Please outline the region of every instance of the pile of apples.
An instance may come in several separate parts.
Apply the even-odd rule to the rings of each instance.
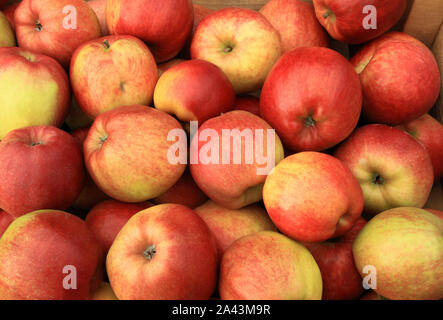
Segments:
[[[389,31],[406,11],[406,0],[313,0],[313,4],[300,0],[271,0],[259,11],[234,7],[214,11],[185,0],[26,0],[11,4],[0,0],[0,77],[0,277],[0,299],[362,299],[443,299],[443,212],[424,208],[434,183],[443,176],[443,125],[428,114],[439,96],[441,80],[436,58],[424,44],[407,34]],[[255,155],[249,154],[245,135],[240,141],[241,163],[194,161],[192,150],[218,162],[223,157],[221,149],[208,148],[209,142],[219,145],[226,130],[275,133],[254,145]],[[329,46],[334,40],[353,45],[356,52],[350,61]],[[267,174],[257,173],[268,164],[256,158],[260,149],[276,166]],[[198,120],[198,133],[189,135],[195,125]],[[169,161],[178,151],[180,161]]]

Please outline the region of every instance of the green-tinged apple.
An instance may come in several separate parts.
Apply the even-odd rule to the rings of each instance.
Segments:
[[[1,209],[0,210],[0,238],[14,219],[13,217]]]
[[[383,297],[394,300],[437,300],[443,298],[443,220],[427,211],[417,208],[401,207],[385,211],[372,218],[361,231],[354,242],[353,251],[356,265],[363,278],[368,275],[365,267],[370,265],[373,269],[373,276],[376,276],[375,291]]]
[[[70,91],[68,77],[62,67],[52,58],[15,47],[11,48],[0,48],[0,119],[2,119],[0,125],[0,140],[4,138],[8,132],[12,130],[30,126],[43,125],[61,126],[68,111],[70,98]]]
[[[302,47],[326,47],[330,44],[327,34],[318,21],[316,17],[313,5],[305,0],[269,0],[260,11],[265,17],[274,27],[279,32],[281,37],[282,53],[285,53],[294,49]]]
[[[100,26],[101,31],[101,35],[104,36],[109,35],[109,33],[106,21],[106,10],[107,0],[89,0],[88,3],[95,13],[98,19]]]
[[[12,28],[6,16],[0,11],[0,47],[12,47],[16,45],[14,33]]]
[[[15,31],[14,15],[15,13],[16,8],[18,7],[20,3],[18,2],[19,3],[14,3],[6,7],[3,11],[3,13],[8,20],[13,31]]]
[[[399,125],[413,120],[423,115],[429,111],[437,100],[440,90],[440,74],[436,60],[431,50],[418,40],[406,34],[398,32],[391,32],[367,44],[352,58],[351,62],[360,76],[363,90],[363,114],[367,121],[392,125]]]
[[[245,96],[240,96],[235,100],[234,105],[234,110],[242,110],[247,111],[256,115],[260,117],[261,116],[260,111],[260,102],[259,98],[256,97],[251,95],[243,95]]]
[[[407,7],[407,0],[373,0],[369,1],[365,0],[313,0],[316,15],[318,20],[328,32],[331,37],[339,41],[351,44],[360,44],[373,39],[385,33],[399,21]]]
[[[217,247],[219,259],[221,259],[225,251],[237,240],[245,236],[262,231],[278,231],[270,219],[266,211],[258,204],[251,205],[240,209],[232,210],[224,208],[210,200],[195,209],[194,210],[206,223],[214,236]]]
[[[84,0],[23,0],[18,7],[15,12],[14,18],[17,41],[20,47],[26,50],[32,50],[39,53],[50,56],[59,61],[64,67],[68,67],[72,55],[78,46],[87,41],[101,37],[100,25],[96,15],[89,5]]]
[[[110,199],[104,192],[99,189],[90,176],[86,170],[84,183],[83,187],[79,195],[71,206],[73,208],[77,210],[86,211],[86,212],[92,209],[96,205],[101,202]],[[83,150],[83,144],[89,132],[89,127],[85,127],[76,130],[71,133],[81,150]]]
[[[316,152],[302,152],[287,157],[278,164],[267,178],[263,190],[263,198],[268,214],[278,229],[288,236],[296,240],[306,242],[319,242],[341,236],[348,232],[361,215],[363,207],[363,194],[358,182],[343,162],[329,155]]]
[[[216,11],[202,20],[196,29],[191,46],[191,57],[208,61],[220,67],[228,77],[237,94],[252,92],[261,88],[270,70],[281,54],[280,35],[261,13],[248,9],[230,7]]]
[[[415,138],[425,146],[430,155],[434,171],[435,180],[437,180],[443,176],[443,125],[429,114],[426,114],[421,117],[412,121],[399,126],[399,128],[407,132]]]
[[[137,104],[151,105],[155,86],[158,79],[158,72],[156,63],[148,47],[140,40],[132,36],[108,36],[93,40],[78,47],[72,58],[70,72],[71,85],[79,106],[89,117],[94,118],[102,113],[119,107]]]
[[[123,107],[103,113],[96,118],[84,143],[85,162],[89,173],[99,188],[112,198],[124,202],[142,202],[159,196],[168,190],[179,180],[185,169],[185,164],[173,163],[168,160],[168,151],[176,142],[168,140],[168,136],[172,130],[183,130],[178,121],[166,113],[146,106],[135,105]]]
[[[267,175],[284,157],[282,144],[277,134],[263,119],[249,112],[239,110],[230,112],[211,119],[203,123],[193,138],[191,144],[191,162],[190,167],[193,178],[202,191],[212,200],[218,204],[229,209],[238,209],[262,200],[262,189]]]
[[[213,11],[213,10],[201,5],[193,4],[194,12],[194,21],[192,30],[190,36],[189,36],[185,45],[182,50],[182,51],[179,56],[189,59],[191,57],[190,52],[190,48],[195,31],[197,27],[204,18],[214,12]]]
[[[235,92],[229,80],[220,68],[209,62],[202,60],[189,60],[172,67],[162,74],[155,88],[154,95],[154,104],[157,109],[174,115],[181,121],[187,122],[192,121],[198,121],[202,123],[209,119],[232,110],[235,99]]]
[[[364,213],[368,216],[372,216],[388,209],[404,206],[413,207],[423,207],[429,196],[434,180],[433,168],[429,154],[423,145],[416,141],[413,137],[399,129],[379,124],[372,124],[359,128],[342,144],[336,150],[334,154],[337,158],[345,162],[359,182],[364,193]]]
[[[83,220],[66,212],[51,210],[42,210],[29,213],[19,218],[15,219],[0,239],[0,296],[0,300],[81,300],[88,299],[91,292],[95,291],[101,281],[101,272],[98,264],[102,256],[102,252],[92,233]]]
[[[362,295],[363,291],[362,279],[355,265],[352,248],[353,243],[358,234],[367,222],[361,217],[355,223],[351,229],[346,233],[342,237],[321,243],[304,243],[315,259],[321,271],[323,283],[323,300],[353,300],[357,299]]]
[[[71,135],[55,127],[49,126],[35,126],[11,131],[0,143],[0,207],[13,216],[17,217],[36,210],[45,209],[52,209],[65,210],[74,202],[83,187],[84,175],[84,170],[81,150]]]
[[[191,0],[108,0],[106,10],[106,18],[108,29],[111,34],[128,35],[132,35],[137,37],[146,42],[151,49],[154,56],[157,62],[164,62],[173,58],[180,52],[192,31],[194,14]]]
[[[276,232],[268,231],[262,231],[257,233],[243,237],[233,243],[223,255],[220,272],[219,291],[222,300],[320,300],[322,296],[322,280],[319,268],[310,252],[302,245]]]
[[[140,203],[125,203],[114,200],[107,200],[98,204],[91,209],[85,219],[86,222],[94,234],[96,238],[105,251],[107,253],[118,233],[131,217],[137,213],[152,206],[152,204],[148,202]]]
[[[97,290],[94,291],[91,295],[89,299],[90,300],[118,300],[118,299],[112,289],[111,285],[107,282],[102,282]]]
[[[260,103],[261,116],[274,128],[282,139],[284,144],[295,151],[319,151],[328,149],[339,143],[351,134],[358,122],[362,106],[362,93],[360,81],[352,66],[342,55],[328,48],[313,47],[296,49],[283,55],[276,64],[267,78],[261,94]]]
[[[134,215],[127,223],[119,233],[112,246],[107,257],[107,269],[111,285],[118,298],[122,300],[134,299],[151,300],[186,300],[209,299],[215,288],[217,275],[217,252],[214,239],[210,231],[202,219],[194,212],[185,206],[173,204],[164,204],[149,208]]]
[[[161,63],[157,65],[158,69],[159,76],[160,78],[162,74],[174,66],[183,62],[187,61],[188,60],[177,58],[175,59],[173,59],[167,62]]]
[[[184,205],[192,209],[203,204],[208,198],[200,189],[194,181],[190,172],[187,168],[181,177],[174,186],[158,197],[152,200],[158,204],[162,204],[171,203]]]

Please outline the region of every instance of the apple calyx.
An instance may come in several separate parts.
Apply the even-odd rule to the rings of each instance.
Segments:
[[[143,253],[143,255],[147,260],[152,261],[152,260],[157,252],[156,249],[155,245],[151,245],[146,248],[146,249]]]
[[[331,23],[335,23],[336,17],[333,11],[330,9],[326,7],[325,10],[325,11],[322,15],[322,16],[324,19],[328,19],[329,18],[331,22]]]
[[[107,39],[103,41],[103,42],[105,49],[109,49],[110,47],[109,41]]]
[[[30,146],[32,147],[36,146],[41,145],[44,143],[40,141],[36,141],[38,142],[31,142]]]
[[[35,25],[35,29],[37,32],[41,32],[43,29],[43,27],[39,20],[37,18]]]
[[[306,128],[315,127],[316,123],[316,121],[313,116],[314,115],[310,115],[304,119],[305,126]]]
[[[102,145],[107,141],[108,137],[106,134],[105,136],[103,136],[99,138],[100,140],[99,142],[100,146],[104,146]]]
[[[385,180],[381,175],[377,173],[378,174],[374,174],[372,179],[372,183],[376,185],[383,185],[385,184]]]

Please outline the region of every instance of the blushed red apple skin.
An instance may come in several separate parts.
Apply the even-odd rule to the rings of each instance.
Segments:
[[[313,5],[302,0],[270,0],[259,10],[281,35],[282,54],[297,48],[304,47],[326,47],[330,44],[327,34],[318,21],[316,17]]]
[[[435,180],[440,179],[443,175],[443,125],[429,114],[425,114],[419,118],[399,126],[398,128],[404,130],[410,134],[425,146],[430,155],[434,171]]]
[[[335,150],[334,156],[343,161],[350,169],[361,185],[365,199],[364,213],[368,216],[373,216],[381,212],[392,208],[405,206],[412,207],[424,207],[431,191],[434,179],[434,174],[431,159],[428,152],[423,145],[416,141],[413,137],[399,129],[380,124],[371,124],[359,128],[342,144]]]
[[[131,217],[138,212],[139,212],[152,206],[152,204],[148,202],[140,203],[125,203],[111,199],[99,203],[90,210],[85,220],[91,230],[94,234],[97,240],[107,253],[118,233]]]
[[[77,47],[84,42],[97,38],[101,36],[100,24],[95,13],[85,1],[81,0],[23,0],[16,10],[14,15],[15,29],[18,43],[20,47],[26,50],[32,50],[42,54],[50,56],[59,61],[64,67],[68,67],[72,55]],[[74,6],[76,10],[76,29],[64,28],[64,20],[67,16],[62,10],[67,6]],[[35,27],[38,20],[43,28],[40,31]]]
[[[437,100],[440,90],[440,72],[435,58],[430,49],[418,40],[406,34],[398,32],[390,32],[366,45],[352,57],[351,62],[360,77],[363,90],[363,117],[370,122],[387,124],[393,126],[403,124],[418,118],[428,112]]]
[[[317,47],[313,48],[299,48],[285,54],[280,58],[271,71],[263,87],[260,99],[260,111],[262,116],[277,132],[286,146],[296,151],[321,151],[332,147],[347,138],[355,128],[360,116],[362,104],[362,95],[361,86],[358,76],[348,61],[338,53],[330,49]]]
[[[363,292],[362,279],[355,265],[352,249],[353,242],[362,228],[363,228],[367,221],[360,217],[350,230],[341,237],[332,241],[328,241],[321,243],[303,243],[311,253],[315,259],[319,267],[322,274],[323,286],[323,300],[351,300],[358,299]]]
[[[190,49],[191,45],[194,34],[197,27],[204,18],[214,12],[210,9],[202,5],[193,4],[194,14],[194,21],[192,31],[188,39],[179,56],[189,59],[191,58]]]
[[[88,299],[90,292],[95,290],[99,281],[99,262],[101,258],[102,252],[96,240],[84,221],[77,217],[62,211],[42,210],[27,214],[15,220],[0,239],[0,255],[2,263],[0,265],[0,300],[79,300]],[[63,272],[65,266],[75,266],[77,273],[77,290],[66,290],[63,286],[63,280],[68,274]]]
[[[96,15],[100,24],[101,34],[103,36],[109,35],[109,33],[106,22],[106,10],[107,0],[90,0],[89,2],[88,0],[88,5],[92,8]]]
[[[251,95],[243,95],[245,96],[240,96],[235,100],[234,105],[234,110],[241,110],[249,112],[256,115],[260,117],[261,116],[260,111],[260,102],[259,98],[256,97]]]
[[[82,189],[84,178],[84,171],[82,154],[80,149],[71,135],[57,128],[49,126],[37,126],[15,130],[9,133],[0,143],[0,206],[14,217],[18,217],[29,212],[46,208],[64,210],[68,208],[75,200]]]
[[[1,209],[0,210],[0,239],[2,235],[3,234],[14,219],[13,217]]]
[[[111,285],[118,298],[122,300],[140,299],[147,300],[192,300],[209,299],[215,288],[217,275],[217,254],[215,242],[210,231],[202,219],[194,212],[185,206],[173,204],[164,204],[155,206],[138,213],[132,217],[119,233],[112,246],[107,257],[107,269]],[[153,244],[157,252],[149,261],[144,255],[145,250]]]
[[[106,18],[108,29],[111,34],[130,35],[136,36],[148,44],[157,62],[165,62],[175,57],[183,47],[192,30],[194,12],[191,0],[165,0],[161,1],[153,0],[133,0],[129,1],[119,0],[108,0],[106,11]]]
[[[302,152],[288,157],[281,161],[267,178],[263,190],[263,200],[270,218],[281,232],[293,239],[305,242],[319,242],[341,236],[350,230],[362,213],[363,205],[363,194],[358,182],[347,167],[345,163],[329,155],[316,152]]]
[[[333,38],[342,42],[353,44],[360,44],[376,38],[386,32],[398,22],[407,8],[407,0],[393,0],[389,1],[379,0],[373,0],[369,1],[361,0],[313,0],[316,15],[318,20]],[[365,29],[363,22],[364,18],[369,15],[369,11],[365,14],[363,11],[366,5],[373,5],[377,10],[376,15],[377,19],[376,28]],[[331,10],[333,15],[325,16]]]

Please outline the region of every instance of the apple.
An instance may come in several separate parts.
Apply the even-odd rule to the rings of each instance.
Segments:
[[[85,219],[86,222],[100,244],[104,249],[107,253],[117,235],[122,228],[133,215],[152,206],[152,204],[148,202],[140,203],[125,203],[114,200],[106,200],[98,204],[91,209]]]
[[[443,299],[443,220],[424,210],[417,208],[401,207],[385,211],[372,218],[355,239],[353,246],[353,252],[357,268],[363,277],[367,276],[364,266],[372,266],[376,272],[376,286],[375,291],[382,296],[394,300],[420,300]]]
[[[183,47],[192,30],[193,22],[193,8],[191,0],[164,0],[160,1],[154,0],[108,0],[106,11],[106,18],[108,29],[111,34],[126,35],[136,36],[148,44],[157,62],[165,62],[175,57]]]
[[[416,39],[406,34],[398,32],[393,32],[385,35],[364,46],[351,60],[351,62],[360,76],[363,89],[363,114],[367,121],[392,125],[399,125],[413,120],[428,112],[437,100],[440,89],[440,75],[437,63],[431,51],[426,46]]]
[[[25,215],[15,219],[0,239],[0,296],[0,300],[78,300],[88,299],[90,293],[96,290],[99,279],[99,263],[102,253],[92,233],[83,220],[66,212],[51,210],[40,210]]]
[[[359,182],[364,193],[364,213],[370,217],[388,209],[405,206],[412,207],[423,207],[427,200],[431,191],[434,179],[433,169],[430,157],[425,147],[408,134],[399,129],[379,124],[365,125],[358,129],[342,144],[336,149],[334,156],[343,161],[350,169]]]
[[[11,131],[0,143],[0,207],[14,217],[18,217],[32,211],[48,208],[53,209],[65,210],[74,202],[82,189],[84,178],[84,170],[81,151],[72,136],[57,128],[49,126],[35,126]]]
[[[104,192],[99,189],[90,176],[86,171],[85,177],[84,184],[82,189],[79,195],[71,206],[72,208],[83,211],[88,211],[92,209],[96,205],[101,202],[110,199]],[[89,127],[85,127],[76,130],[71,133],[79,147],[83,150],[83,144],[89,132]]]
[[[123,107],[103,113],[96,118],[84,143],[84,152],[86,167],[97,186],[109,196],[123,202],[142,202],[159,196],[165,192],[177,182],[185,169],[185,164],[172,164],[168,159],[168,151],[175,143],[168,140],[168,135],[172,130],[181,129],[180,123],[171,116],[161,111],[145,106],[135,105]]]
[[[191,159],[190,169],[194,180],[200,188],[211,200],[228,209],[238,209],[262,200],[262,190],[267,174],[284,156],[281,141],[270,126],[264,120],[253,114],[245,111],[232,111],[204,122],[193,138],[191,144],[191,157],[195,153],[199,159]],[[266,159],[261,159],[256,155],[261,151]],[[223,133],[228,131],[229,136]],[[254,150],[247,149],[252,146]],[[270,146],[274,143],[274,149]],[[209,138],[205,135],[209,134]]]
[[[176,58],[178,59],[173,59],[167,62],[162,63],[157,65],[159,74],[159,76],[160,78],[162,74],[174,66],[188,60]]]
[[[79,106],[89,117],[94,118],[104,112],[123,106],[138,104],[145,105],[151,104],[155,86],[158,79],[158,70],[154,59],[148,47],[140,40],[132,36],[108,36],[85,43],[77,48],[72,58],[70,72],[71,85]]]
[[[204,18],[214,12],[214,11],[202,5],[193,4],[194,14],[194,21],[192,30],[190,35],[187,40],[187,41],[180,54],[180,56],[181,56],[188,59],[190,58],[190,48],[195,31],[197,27]]]
[[[232,110],[235,99],[235,92],[229,80],[220,68],[209,62],[202,60],[189,60],[172,67],[163,73],[158,82],[155,88],[154,95],[154,104],[157,109],[174,115],[180,120],[185,122],[194,121],[204,122],[209,119]]]
[[[327,34],[318,21],[316,17],[313,5],[305,0],[270,0],[264,5],[260,11],[265,17],[274,27],[279,32],[281,37],[282,53],[285,53],[294,49],[302,47],[326,47],[330,44]]]
[[[302,245],[278,233],[270,231],[262,231],[257,233],[243,237],[233,243],[223,255],[220,273],[219,290],[222,300],[320,300],[322,296],[322,280],[319,268],[310,252]]]
[[[274,67],[267,78],[261,94],[260,103],[261,116],[274,128],[282,139],[284,144],[295,151],[321,151],[332,147],[348,137],[357,125],[361,111],[362,103],[362,96],[361,85],[357,75],[352,66],[342,55],[328,48],[313,47],[296,49],[283,55]]]
[[[174,186],[158,197],[152,200],[156,203],[161,204],[172,203],[184,205],[192,209],[203,204],[208,198],[200,189],[194,181],[190,172],[187,168],[183,174]]]
[[[206,223],[214,236],[217,247],[219,259],[223,256],[224,252],[237,240],[245,236],[262,231],[277,231],[276,227],[274,226],[267,213],[262,207],[257,204],[251,205],[240,209],[232,210],[224,208],[209,200],[202,205],[194,209],[194,210]]]
[[[15,40],[15,38],[13,30],[6,16],[0,11],[0,47],[12,47],[16,45]]]
[[[353,0],[349,1],[335,0],[313,0],[316,15],[318,20],[333,38],[339,41],[351,44],[360,44],[373,39],[385,33],[399,21],[407,7],[407,0],[373,0],[369,1],[365,0]]]
[[[58,63],[52,58],[15,47],[10,48],[0,48],[0,92],[1,96],[0,113],[0,118],[2,121],[0,128],[0,140],[4,138],[9,131],[29,126],[44,125],[48,125],[61,126],[68,111],[70,95],[69,83],[66,73]]]
[[[424,145],[429,153],[434,170],[435,181],[436,180],[443,176],[443,125],[429,114],[425,114],[419,118],[399,126],[399,128],[405,131],[411,135]]]
[[[234,105],[234,110],[242,110],[247,111],[256,115],[260,117],[261,116],[260,111],[260,102],[259,98],[256,97],[251,95],[243,95],[245,96],[240,96],[235,100]]]
[[[13,217],[1,209],[0,210],[0,238],[14,219]]]
[[[438,210],[434,209],[425,208],[424,210],[428,211],[442,219],[443,219],[443,211]]]
[[[186,300],[209,299],[215,288],[217,273],[217,253],[214,240],[210,231],[202,219],[194,212],[185,206],[173,204],[164,204],[149,208],[134,215],[118,234],[107,256],[107,269],[111,285],[118,298],[122,300],[136,299],[149,300]]]
[[[16,9],[20,3],[13,3],[5,8],[3,11],[3,13],[8,20],[13,31],[15,31],[14,15]]]
[[[66,68],[69,64],[72,54],[79,45],[87,41],[101,37],[100,25],[96,15],[89,5],[84,0],[23,0],[17,8],[14,15],[15,29],[18,43],[21,48],[50,56],[58,61]]]
[[[363,194],[358,182],[343,162],[329,155],[316,152],[302,152],[287,157],[278,164],[267,178],[263,190],[263,200],[270,218],[281,232],[293,239],[305,242],[319,242],[341,236],[348,232],[361,215],[363,207]]]
[[[113,291],[112,288],[108,282],[102,282],[97,290],[93,292],[89,299],[90,300],[118,300]]]
[[[358,271],[355,266],[352,248],[353,242],[360,231],[367,221],[360,217],[349,231],[339,238],[321,243],[306,243],[304,244],[314,257],[321,271],[323,283],[323,300],[354,300],[359,298],[363,292],[362,279]]]
[[[220,67],[230,80],[237,94],[252,92],[261,88],[270,70],[281,54],[281,47],[279,34],[263,15],[253,10],[249,9],[231,7],[218,10],[202,20],[196,30],[191,45],[191,59],[199,59],[208,61]]]
[[[101,31],[101,35],[104,36],[109,35],[109,33],[106,21],[106,10],[107,0],[89,0],[88,3],[95,13],[98,19],[100,26]]]

